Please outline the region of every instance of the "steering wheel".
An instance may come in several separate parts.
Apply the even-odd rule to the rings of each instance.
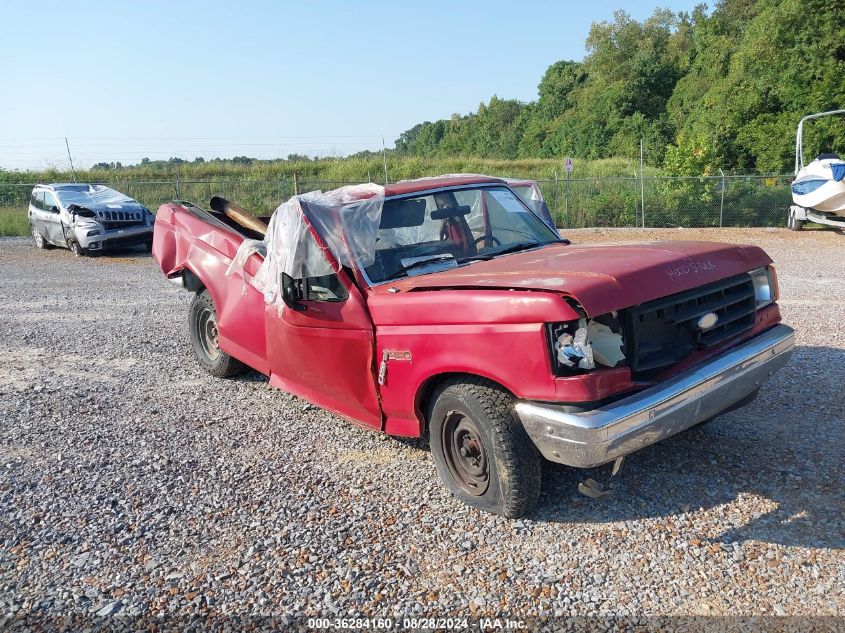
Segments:
[[[493,246],[501,246],[500,240],[494,236],[490,235],[489,238],[491,241]],[[482,235],[474,240],[476,247],[478,246],[481,241],[486,241],[489,237]]]

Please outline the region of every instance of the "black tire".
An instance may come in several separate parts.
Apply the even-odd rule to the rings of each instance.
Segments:
[[[53,247],[44,237],[41,233],[35,226],[31,224],[31,234],[33,238],[33,242],[36,249],[43,250],[47,250],[53,248]]]
[[[801,231],[804,225],[804,221],[798,220],[794,217],[794,212],[790,210],[788,216],[788,220],[787,225],[788,229],[794,231]]]
[[[513,397],[504,389],[485,379],[468,377],[445,381],[434,392],[428,414],[430,447],[441,480],[457,498],[474,507],[510,518],[517,518],[531,511],[536,504],[541,490],[541,455],[528,436],[514,410]]]
[[[212,298],[205,289],[194,295],[189,311],[189,330],[191,342],[195,357],[200,365],[213,376],[224,378],[233,377],[248,370],[247,366],[220,350],[217,339],[216,311]]]
[[[86,254],[86,250],[78,244],[78,242],[72,240],[68,242],[68,248],[76,257],[80,257]]]
[[[152,241],[148,241],[144,243],[145,251],[148,253],[152,253],[153,243]]]

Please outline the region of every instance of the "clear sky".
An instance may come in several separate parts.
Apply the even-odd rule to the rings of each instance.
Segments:
[[[146,155],[152,159],[235,156],[284,157],[289,154],[342,155],[366,148],[379,149],[383,134],[389,148],[400,132],[420,122],[472,111],[493,95],[533,101],[542,72],[556,60],[584,58],[584,42],[592,22],[610,20],[615,9],[623,8],[639,21],[649,16],[657,5],[690,12],[697,1],[605,0],[578,2],[427,1],[423,2],[253,1],[37,2],[13,0],[3,5],[0,27],[0,168],[66,167],[65,135],[79,167],[101,161],[135,163]]]

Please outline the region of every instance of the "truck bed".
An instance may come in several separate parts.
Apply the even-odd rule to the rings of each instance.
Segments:
[[[253,254],[245,263],[243,270],[226,276],[226,271],[234,258],[241,243],[248,238],[261,238],[258,234],[239,226],[220,213],[204,210],[189,203],[168,203],[159,208],[156,218],[152,252],[166,277],[180,282],[192,290],[207,289],[216,306],[220,349],[260,372],[268,374],[264,313],[265,307],[263,295],[247,282],[254,276],[263,261],[261,254]]]

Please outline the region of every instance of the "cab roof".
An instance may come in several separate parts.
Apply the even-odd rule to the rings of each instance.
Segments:
[[[453,176],[429,178],[424,178],[399,182],[387,185],[384,192],[385,197],[400,196],[428,190],[475,184],[506,184],[504,180],[497,178],[486,176],[468,175],[466,176]]]

